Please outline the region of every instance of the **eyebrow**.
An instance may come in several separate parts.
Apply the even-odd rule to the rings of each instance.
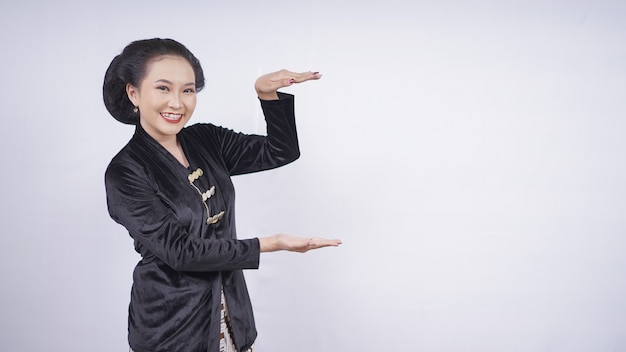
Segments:
[[[168,80],[164,79],[159,79],[154,82],[155,83],[165,83],[171,85],[173,85],[173,83]],[[195,86],[195,82],[190,82],[185,84],[183,85],[185,86]]]

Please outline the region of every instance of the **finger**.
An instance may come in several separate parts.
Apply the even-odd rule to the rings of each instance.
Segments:
[[[321,74],[318,72],[309,71],[298,73],[293,72],[285,70],[283,70],[276,73],[283,79],[285,84],[289,85],[295,83],[299,83],[304,82],[310,80],[315,80],[321,78]]]
[[[316,72],[310,71],[306,71],[308,72],[299,73],[294,76],[295,83],[301,83],[310,80],[316,80],[320,79],[322,75],[319,72],[315,71]]]
[[[312,238],[311,238],[309,242],[309,246],[315,248],[319,248],[331,246],[338,246],[342,243],[341,240],[337,239]]]

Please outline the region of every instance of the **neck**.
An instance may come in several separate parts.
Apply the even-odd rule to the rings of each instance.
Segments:
[[[169,148],[176,147],[178,144],[177,139],[177,135],[163,134],[157,132],[153,130],[148,126],[144,125],[143,120],[140,120],[140,125],[143,130],[156,141],[164,147],[169,150]]]
[[[168,138],[163,138],[155,139],[158,143],[162,145],[165,149],[170,151],[181,148],[180,147],[180,145],[176,137],[176,136],[169,137],[168,135]]]
[[[183,166],[188,167],[189,163],[179,142],[178,141],[177,135],[156,135],[152,133],[145,129],[143,125],[140,125],[142,130],[151,137],[178,160]]]

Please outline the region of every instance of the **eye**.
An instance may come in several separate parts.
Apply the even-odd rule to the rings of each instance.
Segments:
[[[163,91],[169,91],[168,87],[164,86],[158,86],[157,89]]]
[[[192,94],[195,93],[195,89],[193,88],[187,88],[189,89],[185,89],[184,92],[184,93],[188,93]]]

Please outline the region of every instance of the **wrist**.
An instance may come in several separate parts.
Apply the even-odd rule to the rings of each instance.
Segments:
[[[273,252],[278,250],[276,242],[276,237],[275,235],[273,236],[259,238],[259,243],[260,251],[261,253],[266,252]]]

